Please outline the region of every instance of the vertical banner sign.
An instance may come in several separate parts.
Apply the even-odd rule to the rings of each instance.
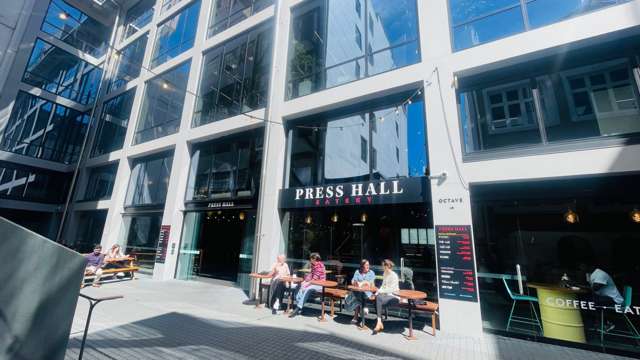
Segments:
[[[477,292],[474,255],[471,238],[471,229],[469,225],[448,225],[444,226],[436,226],[436,241],[438,261],[439,294],[440,298],[477,302]]]
[[[166,258],[167,251],[171,225],[161,225],[155,260],[156,263],[164,263]]]

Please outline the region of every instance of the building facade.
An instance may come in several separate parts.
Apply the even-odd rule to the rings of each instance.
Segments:
[[[11,22],[8,51],[0,56],[0,190],[0,215],[84,252],[95,243],[118,244],[137,257],[144,270],[160,280],[213,278],[251,290],[248,273],[268,269],[278,253],[286,253],[293,268],[302,269],[310,252],[319,251],[336,280],[347,278],[363,257],[377,266],[385,257],[394,260],[405,286],[425,291],[440,304],[440,330],[477,336],[485,331],[600,350],[640,354],[640,285],[635,254],[640,248],[640,62],[640,0],[431,0],[187,0],[27,1]],[[596,284],[591,291],[573,285],[589,284],[597,268],[608,275],[604,290]]]

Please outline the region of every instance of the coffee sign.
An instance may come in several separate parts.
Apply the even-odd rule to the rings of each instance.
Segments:
[[[427,201],[427,190],[425,177],[350,183],[282,189],[280,193],[280,208],[300,208],[357,205],[393,204],[404,203],[418,203]]]

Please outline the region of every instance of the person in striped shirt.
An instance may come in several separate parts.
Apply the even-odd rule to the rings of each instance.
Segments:
[[[291,313],[289,317],[292,318],[302,313],[302,310],[307,299],[316,292],[322,290],[321,286],[313,285],[312,286],[311,281],[316,280],[326,280],[326,273],[324,264],[322,263],[320,255],[314,252],[310,254],[310,264],[311,264],[309,273],[304,277],[304,281],[301,283],[296,296],[296,309]]]

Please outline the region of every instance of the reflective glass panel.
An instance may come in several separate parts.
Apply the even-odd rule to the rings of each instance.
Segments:
[[[45,203],[63,203],[66,198],[71,174],[61,173],[21,165],[4,161],[0,161],[0,198]]]
[[[154,9],[155,0],[140,0],[139,2],[127,10],[127,12],[124,23],[123,40],[134,34],[139,30],[152,21]]]
[[[89,169],[87,184],[84,197],[84,200],[89,200],[94,201],[98,200],[109,199],[111,196],[116,176],[118,166],[118,162],[108,165]]]
[[[104,103],[102,114],[94,142],[94,147],[92,155],[96,156],[121,149],[123,146],[136,89],[132,89]]]
[[[109,91],[114,91],[126,85],[126,83],[133,80],[139,76],[141,71],[144,54],[146,48],[148,36],[149,35],[145,34],[127,46],[117,53],[117,64],[111,79]]]
[[[170,176],[173,157],[172,153],[169,153],[138,160],[133,164],[125,204],[127,206],[156,206],[164,204],[166,196]]]
[[[200,1],[197,1],[183,9],[177,14],[159,26],[151,63],[152,68],[174,58],[183,52],[189,49],[193,46],[200,8]]]
[[[215,0],[212,9],[211,17],[208,32],[208,36],[210,37],[247,18],[273,4],[274,0]]]

